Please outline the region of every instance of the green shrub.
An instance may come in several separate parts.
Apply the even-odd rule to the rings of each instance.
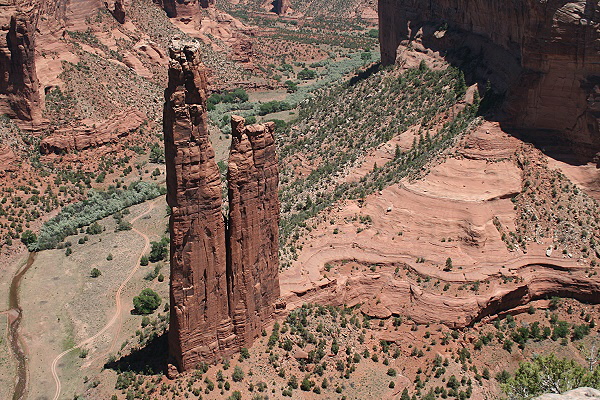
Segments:
[[[68,236],[77,234],[79,229],[92,223],[124,209],[132,205],[137,204],[164,194],[166,190],[155,184],[140,181],[132,183],[126,190],[111,187],[106,191],[89,191],[87,200],[65,206],[58,215],[46,222],[41,229],[36,242],[27,247],[31,251],[36,251],[54,248]]]
[[[90,275],[92,278],[96,278],[102,275],[101,271],[97,268],[93,268],[90,273]]]
[[[137,296],[133,297],[134,310],[136,314],[145,315],[153,313],[160,305],[162,301],[159,295],[151,289],[146,288]]]
[[[158,242],[154,242],[156,241],[151,242],[151,250],[148,258],[150,262],[155,262],[163,260],[168,257],[168,251],[167,247],[169,244],[169,238],[164,237]]]
[[[145,255],[140,258],[140,265],[143,266],[148,266],[149,264],[149,260],[147,256]]]
[[[232,380],[235,382],[240,382],[243,380],[244,376],[244,372],[241,367],[237,366],[235,366],[234,371],[232,374]]]

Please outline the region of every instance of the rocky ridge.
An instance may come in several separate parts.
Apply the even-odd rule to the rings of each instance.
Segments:
[[[279,295],[277,234],[278,230],[279,203],[277,197],[278,173],[272,124],[245,127],[243,118],[234,117],[232,123],[235,128],[229,166],[229,195],[230,213],[228,230],[221,211],[221,180],[208,135],[206,104],[206,73],[200,59],[199,44],[175,39],[170,49],[169,85],[165,93],[164,126],[167,171],[168,203],[172,210],[170,221],[171,243],[171,317],[169,333],[169,350],[174,363],[182,370],[187,370],[201,361],[211,362],[251,344],[264,325],[270,321],[274,310],[273,303]]]
[[[506,93],[505,109],[508,114],[506,126],[510,128],[544,130],[557,133],[572,142],[581,153],[590,158],[600,151],[599,116],[597,92],[599,87],[600,9],[596,3],[526,0],[520,0],[510,7],[499,1],[461,0],[438,0],[434,2],[423,2],[411,0],[379,0],[379,6],[381,51],[383,64],[395,63],[398,45],[411,43],[424,46],[423,51],[439,52],[471,73],[471,78],[484,83],[488,78],[497,89]]]

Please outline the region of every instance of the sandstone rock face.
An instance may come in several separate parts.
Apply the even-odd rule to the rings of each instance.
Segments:
[[[290,0],[275,0],[274,5],[274,11],[279,15],[286,15],[290,7]]]
[[[208,136],[206,104],[206,78],[197,43],[175,40],[170,49],[169,86],[165,92],[164,124],[165,150],[167,169],[167,201],[172,210],[170,221],[171,243],[171,274],[169,348],[171,357],[181,370],[191,369],[200,361],[211,362],[228,355],[251,343],[272,316],[275,301],[279,295],[277,246],[279,206],[277,195],[278,175],[272,124],[244,127],[242,118],[233,118],[235,128],[230,160],[229,185],[231,215],[228,231],[221,210],[222,199],[220,174]]]
[[[61,128],[43,139],[40,144],[40,152],[43,154],[65,154],[110,144],[116,144],[120,139],[125,137],[140,127],[145,122],[146,117],[142,112],[133,109],[129,109],[115,115],[113,119],[97,126],[94,122],[83,126],[74,128]]]
[[[221,188],[220,173],[214,158],[214,152],[210,144],[207,125],[205,68],[201,63],[198,44],[174,42],[170,50],[169,85],[165,93],[164,128],[168,194],[167,201],[172,210],[170,221],[171,245],[171,270],[169,350],[177,365],[184,370],[192,367],[202,360],[212,361],[222,354],[233,351],[236,342],[229,311],[226,269],[225,228],[221,211]]]
[[[264,321],[270,319],[274,311],[274,305],[280,294],[278,272],[278,239],[279,203],[277,194],[278,180],[278,165],[274,137],[274,123],[246,126],[244,118],[232,116],[232,143],[230,152],[228,173],[229,203],[230,207],[228,233],[230,277],[231,310],[236,333],[241,341],[248,343],[260,334]]]
[[[26,121],[37,120],[41,115],[41,101],[39,93],[39,85],[35,65],[35,32],[37,21],[37,12],[34,8],[27,11],[21,11],[19,7],[3,5],[3,2],[0,7],[0,113],[9,115],[11,117]]]
[[[380,34],[382,62],[388,64],[395,62],[398,45],[407,40],[418,40],[426,47],[449,55],[462,66],[468,66],[480,80],[490,79],[498,87],[506,89],[507,126],[522,129],[546,130],[561,133],[589,157],[600,150],[599,120],[600,116],[600,5],[592,2],[569,2],[561,0],[516,0],[510,7],[500,0],[437,0],[430,2],[411,0],[379,0]]]
[[[215,0],[201,0],[199,1],[202,8],[207,8],[214,4]]]
[[[120,24],[124,24],[125,22],[125,11],[123,3],[123,0],[115,0],[112,10],[108,3],[105,3],[106,8],[108,9],[111,14]]]
[[[201,8],[208,8],[212,5],[214,5],[215,0],[154,0],[155,3],[162,7],[170,18],[182,18],[184,19],[191,18],[197,14]]]
[[[171,18],[177,17],[177,11],[176,0],[152,0],[155,1],[153,2],[157,4],[162,8],[163,8],[167,15]]]

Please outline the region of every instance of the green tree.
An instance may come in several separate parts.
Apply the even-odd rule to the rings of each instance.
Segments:
[[[157,143],[156,143],[151,146],[149,157],[149,161],[152,163],[164,164],[165,162],[165,155],[163,147],[162,147]]]
[[[502,389],[508,394],[510,398],[527,399],[545,393],[561,393],[593,382],[593,374],[586,376],[586,370],[581,365],[577,364],[574,360],[562,359],[557,358],[553,353],[549,355],[536,357],[533,361],[520,363],[519,367],[512,378],[508,379],[507,383],[502,384]]]
[[[22,241],[24,245],[28,247],[28,249],[32,250],[32,246],[37,243],[37,235],[30,230],[27,230],[22,233],[21,237],[21,241]]]
[[[94,235],[99,234],[103,232],[103,227],[96,221],[86,228],[86,233],[89,234]]]
[[[401,396],[401,400],[410,400],[410,395],[409,397],[408,389],[406,388],[403,389]]]
[[[162,301],[159,295],[151,289],[146,288],[137,296],[133,298],[134,309],[136,314],[144,315],[153,313],[160,305]]]
[[[452,259],[449,257],[446,259],[444,271],[451,271],[453,267]]]
[[[297,77],[298,79],[303,80],[309,80],[314,79],[318,76],[317,75],[316,71],[305,68],[304,69],[298,72]]]
[[[151,250],[148,258],[150,262],[157,262],[163,260],[168,257],[168,252],[167,247],[169,244],[169,238],[164,237],[158,242],[154,242],[156,241],[151,242]]]

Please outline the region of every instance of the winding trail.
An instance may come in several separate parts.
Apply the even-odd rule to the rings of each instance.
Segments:
[[[135,274],[139,268],[141,258],[145,253],[149,251],[150,243],[148,236],[134,227],[131,229],[143,238],[145,243],[144,247],[137,259],[135,265],[115,293],[115,302],[116,306],[115,313],[105,326],[94,335],[78,343],[61,353],[52,361],[51,370],[56,385],[55,394],[52,400],[58,400],[62,391],[60,378],[58,374],[57,367],[60,360],[67,354],[76,349],[86,345],[94,341],[112,327],[117,322],[117,330],[113,336],[110,347],[109,352],[113,349],[116,343],[122,327],[122,314],[123,308],[121,300],[121,295],[127,284]],[[131,220],[132,224],[152,211],[155,207],[157,200],[153,200],[145,211]]]

